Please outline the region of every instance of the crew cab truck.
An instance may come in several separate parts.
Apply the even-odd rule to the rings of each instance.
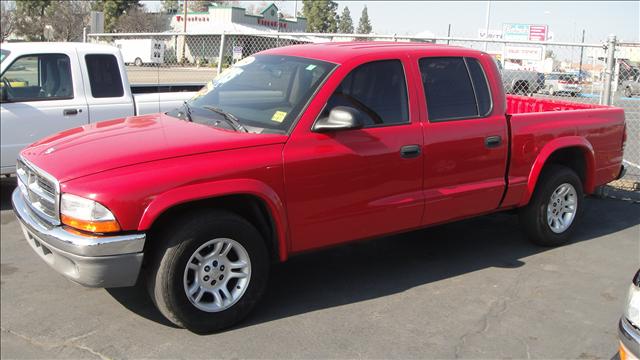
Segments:
[[[618,108],[505,95],[497,66],[488,54],[470,49],[427,44],[358,42],[303,45],[271,49],[239,61],[180,108],[167,113],[122,118],[65,131],[37,142],[22,151],[18,163],[19,186],[12,195],[13,206],[32,249],[58,272],[81,284],[93,287],[123,287],[144,281],[158,309],[172,322],[198,333],[218,331],[239,322],[258,302],[266,285],[270,264],[295,254],[356,240],[373,238],[500,211],[518,209],[525,232],[534,243],[551,247],[565,243],[576,226],[583,207],[583,196],[620,176],[625,134],[624,112]]]
[[[14,173],[16,159],[21,149],[39,139],[66,129],[104,120],[139,114],[154,113],[171,110],[190,98],[204,84],[161,86],[130,86],[120,51],[114,46],[78,43],[2,43],[1,48],[0,106],[1,128],[1,175]]]

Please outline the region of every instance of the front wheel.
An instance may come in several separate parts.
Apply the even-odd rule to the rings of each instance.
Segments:
[[[197,333],[210,333],[228,328],[243,319],[261,298],[267,281],[269,266],[268,253],[263,239],[253,225],[241,217],[231,213],[219,211],[203,211],[185,216],[171,226],[168,231],[153,240],[158,245],[149,268],[148,288],[151,296],[161,313],[173,323]]]
[[[556,165],[549,165],[542,173],[529,204],[520,210],[519,215],[520,221],[527,236],[533,243],[544,246],[557,246],[566,243],[574,229],[582,210],[583,194],[581,180],[574,171],[564,166]]]

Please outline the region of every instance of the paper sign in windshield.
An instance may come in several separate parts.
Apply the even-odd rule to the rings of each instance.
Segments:
[[[272,117],[271,120],[275,122],[282,123],[284,120],[287,114],[286,112],[280,111],[276,111]]]

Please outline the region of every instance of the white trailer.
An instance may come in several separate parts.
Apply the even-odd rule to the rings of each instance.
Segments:
[[[162,41],[154,39],[120,39],[114,41],[115,46],[119,48],[122,54],[125,64],[133,64],[137,66],[141,66],[147,64],[160,64],[164,63],[164,59],[165,45]]]

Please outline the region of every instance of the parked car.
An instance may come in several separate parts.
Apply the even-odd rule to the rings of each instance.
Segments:
[[[543,88],[545,80],[544,74],[539,72],[522,70],[505,69],[499,61],[495,60],[500,70],[502,77],[502,82],[504,90],[507,94],[520,94],[527,95],[539,92]]]
[[[156,65],[164,63],[165,49],[165,45],[163,41],[152,39],[119,39],[114,41],[114,45],[120,49],[125,64],[132,64],[137,66],[150,65]]]
[[[631,97],[635,95],[640,95],[640,75],[634,79],[630,80],[624,80],[621,86],[625,97]]]
[[[27,145],[45,136],[70,128],[109,119],[171,110],[193,96],[202,85],[185,85],[173,84],[169,86],[156,85],[150,86],[141,85],[134,87],[130,86],[119,49],[112,46],[69,42],[65,43],[10,43],[2,44],[0,103],[2,153],[1,158],[1,175],[15,173],[15,164],[19,151]]]
[[[558,95],[565,94],[573,96],[577,96],[582,90],[582,86],[581,86],[577,76],[575,75],[563,73],[550,73],[545,75],[544,88],[544,92],[550,95]]]
[[[470,49],[428,44],[375,42],[312,44],[269,49],[238,62],[181,108],[166,113],[116,119],[66,131],[40,141],[22,151],[18,165],[19,186],[12,195],[13,207],[32,249],[56,271],[81,284],[94,287],[130,286],[143,280],[160,312],[174,323],[199,333],[218,331],[239,322],[259,301],[267,283],[270,263],[287,260],[292,255],[347,242],[393,234],[500,211],[517,210],[528,238],[544,247],[567,243],[584,206],[583,197],[623,173],[621,162],[626,135],[623,109],[519,96],[505,96],[499,71],[489,54]]]
[[[622,360],[640,359],[640,269],[635,275],[630,286],[624,313],[619,322],[618,330],[619,340],[619,358]]]

